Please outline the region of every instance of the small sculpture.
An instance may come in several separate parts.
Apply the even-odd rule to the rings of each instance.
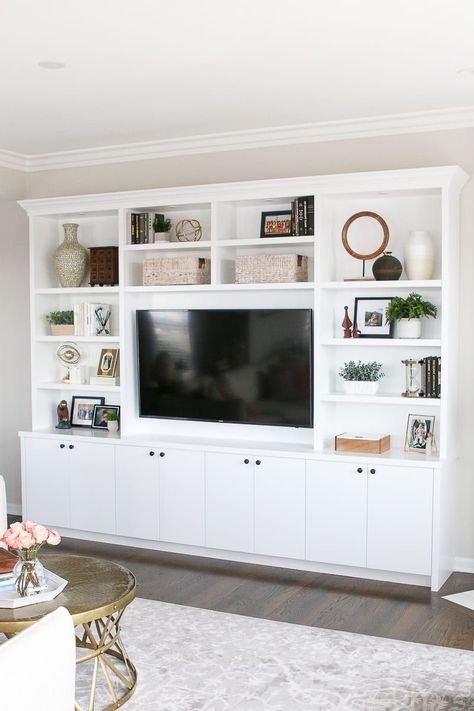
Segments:
[[[176,225],[176,234],[178,241],[183,242],[199,241],[202,236],[202,227],[198,220],[194,219],[181,219]]]
[[[351,328],[352,324],[352,322],[349,317],[348,312],[348,306],[344,306],[345,312],[345,316],[343,321],[342,324],[341,324],[344,330],[344,338],[351,338],[352,334]]]
[[[61,400],[57,407],[57,411],[58,423],[56,426],[57,429],[70,429],[71,425],[69,419],[69,412],[68,405],[66,400]]]
[[[358,328],[357,322],[354,322],[354,325],[352,335],[353,338],[359,338],[361,334],[361,332]]]

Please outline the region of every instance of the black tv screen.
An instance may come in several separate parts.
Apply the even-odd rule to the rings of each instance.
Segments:
[[[139,391],[140,417],[168,418],[248,424],[312,427],[312,311],[308,309],[254,309],[248,310],[137,310]]]

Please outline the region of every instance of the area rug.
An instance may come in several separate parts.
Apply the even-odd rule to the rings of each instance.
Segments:
[[[298,711],[330,711],[334,709],[352,711],[446,711],[474,710],[474,690],[473,686],[474,652],[390,640],[355,634],[258,619],[141,599],[136,599],[123,616],[123,640],[138,671],[138,685],[135,694],[123,707],[127,711]]]

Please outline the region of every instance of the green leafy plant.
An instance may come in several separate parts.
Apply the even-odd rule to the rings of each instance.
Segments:
[[[74,325],[74,313],[72,309],[67,311],[54,311],[50,312],[46,315],[46,319],[50,324],[57,325]]]
[[[375,361],[367,363],[360,362],[356,363],[352,360],[343,365],[340,369],[339,374],[345,381],[367,381],[376,382],[386,375],[381,370],[383,366],[382,364]]]
[[[421,295],[413,292],[405,299],[401,297],[396,297],[392,298],[386,311],[386,321],[392,323],[404,319],[414,319],[431,317],[436,318],[437,314],[437,307],[428,301],[423,301]]]
[[[171,228],[171,220],[166,218],[156,217],[153,222],[153,228],[154,232],[169,232]]]
[[[118,415],[116,411],[108,411],[107,416],[108,421],[110,422],[114,421],[118,421]]]

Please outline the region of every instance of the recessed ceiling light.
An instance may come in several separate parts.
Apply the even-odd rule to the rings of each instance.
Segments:
[[[474,67],[465,67],[467,68],[462,68],[458,70],[457,69],[457,74],[462,77],[474,77]]]
[[[66,64],[62,62],[50,61],[42,61],[38,62],[38,67],[45,69],[61,69],[65,68]]]

